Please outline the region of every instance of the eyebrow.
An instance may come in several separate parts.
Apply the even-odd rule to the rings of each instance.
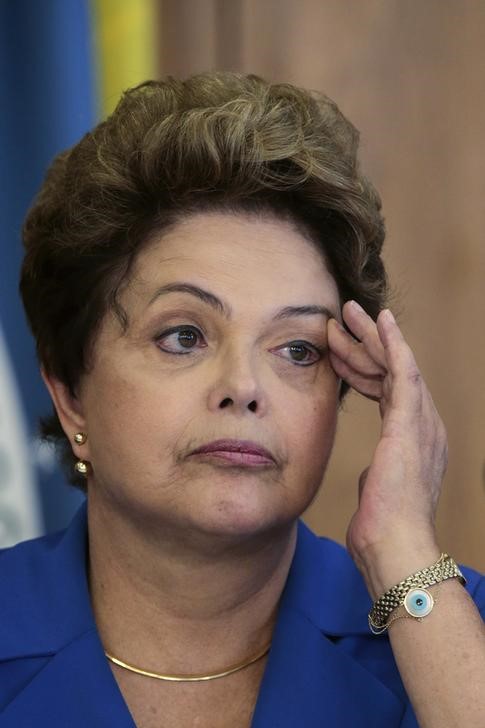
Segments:
[[[226,318],[230,320],[232,313],[231,308],[222,301],[214,294],[195,285],[182,282],[175,282],[163,286],[157,289],[151,298],[148,305],[152,305],[159,297],[170,293],[177,292],[188,293],[211,307]],[[328,318],[338,318],[337,314],[326,306],[318,305],[304,305],[300,306],[286,306],[276,311],[272,320],[281,320],[296,316],[322,315]]]

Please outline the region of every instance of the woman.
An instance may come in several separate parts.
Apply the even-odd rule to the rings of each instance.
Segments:
[[[379,199],[356,163],[357,133],[331,101],[288,85],[270,85],[257,77],[215,72],[180,81],[149,82],[125,94],[113,115],[55,161],[25,224],[21,291],[56,415],[44,424],[44,435],[54,440],[88,500],[66,532],[8,549],[0,558],[4,598],[0,610],[0,717],[2,726],[139,726],[216,727],[425,726],[484,725],[485,639],[478,607],[485,608],[485,581],[470,569],[459,570],[437,545],[434,516],[446,460],[445,432],[409,348],[385,303],[386,284],[380,253],[384,235]],[[299,519],[318,491],[333,446],[339,404],[350,386],[379,403],[383,436],[359,485],[359,506],[348,529],[348,550],[312,534]]]

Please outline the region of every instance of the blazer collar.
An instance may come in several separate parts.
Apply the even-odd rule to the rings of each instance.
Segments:
[[[21,543],[0,555],[0,564],[4,567],[1,558],[4,554],[7,558],[7,573],[3,568],[4,577],[8,586],[8,599],[0,600],[0,660],[38,654],[53,654],[84,632],[95,629],[94,617],[90,602],[87,575],[87,508],[84,502],[66,530],[49,536]]]
[[[283,595],[281,606],[286,609],[291,608],[303,614],[318,628],[326,634],[334,636],[369,634],[367,615],[371,607],[372,603],[362,579],[348,552],[336,542],[317,536],[300,520],[298,524],[298,537],[294,556]]]
[[[10,568],[7,574],[9,598],[0,601],[0,660],[35,654],[53,654],[77,636],[96,628],[89,594],[87,574],[87,505],[83,503],[66,531],[36,540],[39,547],[33,550],[33,542],[25,542],[10,550]],[[327,635],[368,634],[367,615],[371,603],[359,574],[345,549],[332,541],[316,536],[300,519],[294,557],[282,597],[280,609],[291,609],[305,616],[316,627]],[[25,550],[29,550],[29,558],[24,557]]]

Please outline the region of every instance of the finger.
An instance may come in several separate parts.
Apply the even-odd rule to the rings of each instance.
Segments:
[[[330,351],[329,358],[332,366],[338,377],[347,382],[350,386],[361,394],[373,400],[378,401],[383,397],[383,375],[379,374],[371,376],[362,374],[351,368],[348,364],[332,351]]]
[[[383,347],[392,382],[392,390],[389,395],[392,406],[412,413],[422,409],[424,392],[427,391],[412,351],[405,339],[391,312],[387,309],[380,312],[377,321],[377,328]]]
[[[372,319],[356,301],[349,301],[344,304],[342,311],[344,320],[350,330],[358,340],[362,342],[373,360],[383,368],[387,369],[384,347],[380,339],[379,333],[376,324]]]
[[[338,321],[334,319],[330,319],[327,326],[328,343],[331,350],[353,370],[365,376],[385,376],[386,370],[370,356],[364,344],[358,341],[349,334]]]

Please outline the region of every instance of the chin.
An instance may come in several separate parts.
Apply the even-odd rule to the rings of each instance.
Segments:
[[[211,498],[204,502],[199,504],[195,518],[199,529],[214,535],[230,537],[247,537],[263,533],[290,523],[297,519],[300,512],[289,512],[284,503],[282,497],[278,500],[274,491],[271,498],[263,497],[268,493],[254,492],[254,483],[252,488],[248,485],[240,487],[237,492],[213,494]]]

